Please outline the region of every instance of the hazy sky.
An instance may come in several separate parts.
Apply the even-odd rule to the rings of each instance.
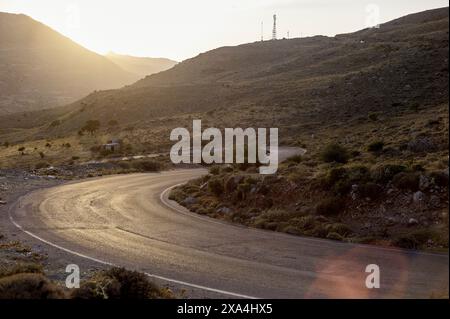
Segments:
[[[296,37],[322,34],[332,36],[336,34],[350,32],[365,28],[367,24],[377,20],[384,22],[411,13],[433,8],[448,6],[448,0],[380,0],[376,1],[356,0],[127,0],[0,0],[0,11],[26,14],[44,23],[89,49],[101,53],[111,51],[139,56],[168,57],[179,61],[217,47],[257,41],[261,36],[261,22],[264,21],[264,38],[270,39],[272,31],[272,16],[276,13],[278,17],[278,37],[286,37],[289,30],[291,38]],[[369,6],[374,3],[377,7]]]

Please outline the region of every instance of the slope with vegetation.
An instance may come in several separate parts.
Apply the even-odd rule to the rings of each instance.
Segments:
[[[197,116],[219,127],[227,125],[279,126],[284,139],[293,141],[297,134],[305,132],[310,134],[326,125],[345,123],[351,125],[373,113],[381,113],[387,116],[393,116],[423,108],[444,104],[448,102],[448,7],[408,16],[382,25],[380,29],[370,29],[334,37],[319,37],[260,42],[233,47],[225,47],[210,51],[178,64],[170,70],[149,76],[133,85],[117,90],[96,92],[77,102],[64,108],[64,112],[52,115],[62,124],[56,127],[48,127],[48,119],[41,115],[42,121],[33,121],[33,127],[43,125],[34,137],[74,134],[89,120],[102,120],[104,129],[109,121],[116,120],[123,128],[130,125],[151,130],[155,127],[172,128],[170,118],[185,124],[179,117]],[[0,122],[7,122],[5,117]]]
[[[353,39],[353,51],[343,55],[320,53],[311,56],[321,58],[314,63],[299,69],[286,67],[285,72],[276,71],[278,79],[289,73],[310,72],[316,84],[305,102],[316,107],[313,112],[305,107],[292,108],[292,103],[304,103],[301,99],[290,99],[277,107],[267,107],[263,116],[254,109],[253,117],[240,117],[247,123],[258,117],[267,124],[280,123],[284,143],[305,147],[309,152],[303,157],[294,157],[282,164],[277,176],[259,176],[255,167],[239,166],[213,167],[209,175],[172,191],[171,198],[197,213],[249,226],[307,236],[354,242],[418,249],[446,250],[448,246],[448,128],[448,8],[405,17],[381,26],[380,30],[365,30],[353,34],[339,36],[334,41]],[[329,70],[340,69],[339,75],[330,75]],[[282,100],[290,95],[287,90],[278,100]],[[225,112],[218,111],[221,116],[226,117]],[[306,91],[297,91],[300,97]],[[268,112],[270,119],[263,119]],[[329,73],[321,75],[317,71]]]
[[[363,242],[373,242],[404,247],[441,249],[448,246],[448,195],[448,7],[410,15],[384,24],[378,29],[368,29],[331,38],[319,37],[261,42],[213,50],[178,64],[169,70],[149,76],[123,89],[95,92],[72,104],[47,112],[0,117],[0,142],[8,142],[8,147],[0,147],[0,160],[6,165],[27,164],[38,157],[41,146],[37,147],[37,152],[19,152],[21,146],[28,150],[56,139],[58,145],[69,139],[73,150],[78,150],[85,158],[98,156],[91,150],[112,137],[117,137],[130,146],[128,151],[135,154],[167,151],[171,145],[169,134],[174,127],[191,127],[193,118],[200,118],[204,127],[279,127],[281,144],[305,147],[308,151],[304,158],[295,158],[283,164],[277,176],[264,178],[255,174],[254,167],[234,167],[216,168],[213,175],[176,190],[172,197],[196,212],[248,225],[297,234]],[[63,151],[45,157],[51,165],[71,161]],[[95,131],[90,133],[82,129],[92,122],[97,123]]]

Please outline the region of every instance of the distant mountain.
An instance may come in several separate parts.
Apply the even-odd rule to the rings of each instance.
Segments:
[[[137,57],[126,55],[121,55],[110,52],[105,56],[110,60],[119,66],[123,69],[129,72],[136,74],[140,78],[167,70],[175,66],[178,62],[169,59],[163,58],[159,58]]]
[[[300,132],[316,136],[320,130],[328,126],[348,127],[366,119],[372,113],[381,114],[386,117],[401,116],[419,108],[431,108],[448,104],[449,7],[410,15],[384,24],[378,29],[367,29],[334,37],[320,36],[296,39],[258,42],[232,47],[223,47],[207,52],[178,64],[166,71],[151,75],[129,86],[120,89],[94,92],[81,100],[49,113],[26,117],[33,120],[33,125],[43,125],[38,136],[47,137],[75,134],[89,120],[100,120],[104,128],[110,120],[116,120],[124,128],[130,125],[146,129],[157,130],[166,138],[168,129],[188,125],[193,117],[202,118],[209,126],[222,127],[279,127],[281,136],[287,139],[295,139]],[[0,123],[18,123],[19,119],[0,119]],[[21,120],[21,128],[30,127],[29,121]],[[56,118],[59,126],[48,126]]]
[[[0,13],[0,114],[34,110],[62,105],[72,102],[95,90],[114,88],[118,88],[135,80],[135,76],[124,70],[104,57],[86,49],[41,23],[21,14]]]

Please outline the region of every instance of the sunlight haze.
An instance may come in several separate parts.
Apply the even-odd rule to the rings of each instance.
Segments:
[[[380,7],[380,22],[384,22],[407,14],[433,8],[448,6],[448,1],[435,0],[425,1],[411,0],[390,1],[386,0],[378,1],[341,0],[331,1],[289,0],[231,0],[227,1],[207,0],[184,1],[180,0],[156,1],[131,0],[125,1],[95,0],[42,0],[38,1],[16,0],[0,0],[0,11],[25,14],[51,27],[89,49],[102,54],[110,51],[137,56],[164,57],[180,61],[217,47],[257,41],[261,39],[261,22],[264,22],[264,39],[270,39],[272,31],[272,14],[278,14],[278,38],[287,37],[288,31],[291,38],[303,36],[322,35],[334,36],[336,34],[355,31],[366,27],[367,5],[374,3]]]

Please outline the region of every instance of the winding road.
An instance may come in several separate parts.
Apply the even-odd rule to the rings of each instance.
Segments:
[[[159,279],[179,285],[204,290],[207,295],[226,298],[404,298],[429,297],[435,294],[448,294],[448,255],[416,252],[298,237],[233,225],[191,213],[168,199],[168,190],[174,186],[205,174],[203,169],[186,169],[156,173],[113,176],[66,184],[57,187],[35,191],[21,198],[10,208],[10,219],[19,228],[35,238],[74,255],[110,265],[117,265],[139,270]],[[366,267],[371,263],[380,267],[381,288],[377,289],[366,289]]]

